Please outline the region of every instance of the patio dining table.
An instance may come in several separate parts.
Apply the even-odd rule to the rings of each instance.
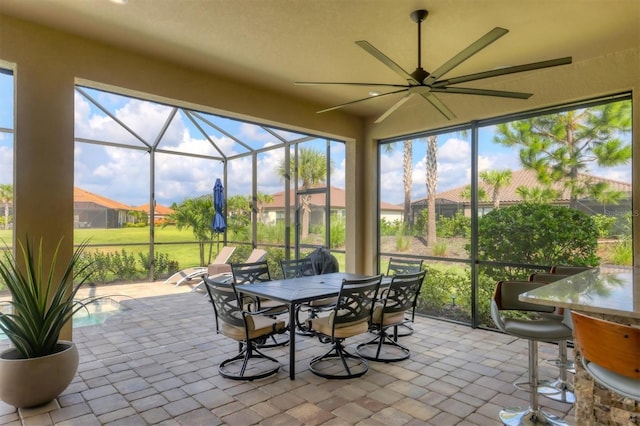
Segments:
[[[295,379],[295,342],[296,332],[295,310],[300,304],[324,298],[338,296],[343,279],[354,279],[367,278],[367,275],[338,272],[320,275],[307,276],[280,280],[275,280],[257,283],[237,285],[236,289],[240,293],[271,299],[288,305],[289,311],[289,373],[291,381]]]

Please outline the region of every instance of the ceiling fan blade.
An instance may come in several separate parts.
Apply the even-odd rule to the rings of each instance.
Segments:
[[[521,99],[526,99],[530,98],[534,94],[530,93],[518,92],[507,91],[491,90],[471,88],[453,87],[439,87],[437,88],[432,88],[431,92],[445,93],[478,95]]]
[[[374,83],[343,82],[294,82],[294,85],[342,85],[361,86],[365,86],[388,87],[393,87],[406,88],[408,85],[396,84]]]
[[[456,116],[441,100],[431,93],[421,93],[421,96],[439,111],[443,116],[449,120],[456,118]]]
[[[359,46],[384,64],[403,78],[412,84],[419,85],[417,84],[421,84],[413,78],[409,73],[380,51],[368,42],[364,40],[354,42]]]
[[[424,80],[422,84],[429,85],[469,58],[501,37],[508,33],[508,30],[500,27],[496,27],[467,47],[437,69],[426,78]]]
[[[409,91],[409,92],[383,113],[383,114],[374,121],[374,123],[378,124],[384,120],[401,106],[407,101],[415,94],[413,93]]]
[[[483,79],[498,76],[534,70],[568,64],[572,62],[572,57],[564,57],[551,60],[544,61],[509,67],[492,70],[438,81],[432,84],[432,88],[449,86],[450,85]]]
[[[341,108],[348,105],[368,100],[378,98],[385,96],[403,92],[409,90],[405,88],[405,89],[390,92],[374,96],[369,96],[365,98],[360,99],[348,102],[333,106],[329,108],[318,111],[316,112],[318,113],[322,113],[330,111]]]

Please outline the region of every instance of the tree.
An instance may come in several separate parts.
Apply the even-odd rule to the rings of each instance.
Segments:
[[[205,266],[204,254],[205,244],[208,241],[212,246],[214,234],[212,226],[212,219],[215,213],[211,194],[199,197],[186,199],[181,204],[173,203],[171,207],[173,211],[169,216],[170,220],[174,222],[179,230],[191,228],[195,239],[199,242],[200,260],[200,265]],[[209,252],[209,263],[211,260],[211,249]]]
[[[323,152],[309,148],[300,148],[298,152],[298,170],[294,170],[294,162],[288,165],[283,162],[278,169],[279,174],[283,177],[292,176],[296,176],[300,183],[302,189],[309,189],[321,182],[325,182],[327,177],[327,160],[326,156]],[[306,194],[301,197],[302,222],[301,225],[301,238],[306,238],[309,233],[310,211],[310,195]]]
[[[227,220],[227,230],[233,232],[236,240],[245,241],[250,241],[250,237],[249,226],[251,222],[251,196],[235,195],[230,197],[226,200]]]
[[[412,140],[407,140],[403,142],[403,177],[404,199],[404,207],[403,212],[404,222],[409,225],[411,221],[411,188],[413,183],[412,174],[412,159],[413,149]],[[395,143],[391,143],[389,144],[385,144],[383,149],[388,153],[392,153]]]
[[[500,202],[500,198],[499,196],[501,188],[508,185],[511,181],[512,177],[512,171],[507,169],[508,170],[486,170],[480,173],[480,178],[488,185],[492,188],[492,200],[494,208],[499,208]]]
[[[543,204],[547,204],[558,198],[560,194],[559,195],[558,191],[550,187],[540,188],[542,187],[537,187],[529,188],[524,186],[520,186],[516,188],[516,193],[522,198],[524,202],[528,203]]]
[[[274,197],[269,194],[267,194],[259,192],[257,195],[257,211],[258,221],[263,222],[264,220],[263,215],[264,205],[273,202],[273,198]]]
[[[9,184],[0,184],[0,203],[4,208],[4,230],[8,229],[9,223],[10,222],[9,211],[10,206],[13,204],[13,185]]]
[[[570,207],[576,208],[579,197],[589,196],[602,202],[619,199],[622,194],[617,194],[604,182],[594,183],[586,174],[592,164],[603,167],[610,167],[629,163],[632,155],[631,145],[624,142],[619,138],[619,134],[631,131],[631,101],[620,101],[583,109],[570,111],[506,123],[497,125],[498,133],[493,140],[501,145],[520,147],[520,161],[525,168],[535,170],[539,180],[544,186],[559,181],[570,193]]]
[[[437,180],[438,176],[437,163],[437,135],[432,135],[427,137],[427,149],[425,161],[426,163],[426,181],[427,203],[428,216],[427,221],[427,244],[433,247],[437,241],[436,230],[436,212],[435,205]]]
[[[411,139],[403,142],[403,174],[404,196],[404,217],[405,223],[409,224],[411,216],[411,189],[413,181],[412,180],[412,154],[413,152]]]
[[[468,185],[464,187],[464,188],[460,193],[460,197],[463,199],[467,200],[471,200],[471,185]],[[485,189],[479,187],[477,191],[478,193],[478,201],[486,201],[488,200],[488,196]]]

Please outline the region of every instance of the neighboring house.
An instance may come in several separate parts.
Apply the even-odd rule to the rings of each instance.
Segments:
[[[94,193],[93,193],[74,186],[74,228],[119,228],[128,222],[133,222],[134,218],[128,213],[133,210],[146,212],[150,218],[150,211],[149,204],[138,206],[130,206]],[[156,204],[154,211],[156,224],[162,223],[173,210],[165,206]]]
[[[628,196],[616,205],[604,205],[599,201],[587,198],[579,199],[577,208],[589,214],[599,214],[616,215],[620,212],[628,212],[631,199],[632,187],[630,183],[621,182],[590,175],[581,175],[593,182],[607,182],[611,189],[625,193]],[[436,216],[450,217],[461,211],[465,216],[471,216],[470,199],[463,195],[470,190],[467,185],[441,192],[436,195]],[[516,193],[517,188],[523,186],[529,188],[545,188],[537,179],[536,171],[528,170],[513,171],[510,184],[501,188],[499,193],[500,207],[505,207],[523,202],[522,198]],[[494,188],[479,180],[479,188],[484,189],[487,195],[487,199],[478,202],[479,215],[485,214],[493,209],[493,201],[490,197]],[[569,206],[570,196],[569,190],[564,188],[561,182],[555,182],[551,188],[562,191],[560,195],[552,204],[565,206]],[[417,217],[423,209],[427,209],[427,199],[423,198],[412,202],[412,217]]]
[[[121,203],[76,187],[74,187],[74,228],[118,228],[123,226],[127,221],[127,213],[131,210],[131,206]]]
[[[154,224],[162,224],[166,221],[168,217],[174,211],[170,208],[156,203],[154,210]],[[131,210],[142,211],[147,213],[148,217],[151,218],[151,213],[150,204],[145,204],[137,207],[132,207]]]
[[[284,221],[285,203],[285,191],[271,194],[273,201],[257,207],[260,215],[259,220],[266,224],[274,224],[280,221]],[[345,218],[346,194],[344,189],[335,187],[331,187],[329,192],[331,214],[340,218]],[[311,194],[310,204],[311,210],[310,224],[324,224],[326,197],[323,192],[322,194]],[[380,217],[385,219],[390,222],[398,221],[402,221],[403,217],[403,207],[384,202],[380,204]],[[290,205],[294,206],[296,201],[294,189],[289,192]]]

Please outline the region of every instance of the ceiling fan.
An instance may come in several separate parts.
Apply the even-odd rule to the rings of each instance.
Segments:
[[[421,65],[421,24],[428,15],[428,10],[416,10],[410,14],[411,19],[418,24],[418,66],[411,74],[406,71],[387,56],[365,40],[355,41],[356,44],[406,80],[407,84],[364,83],[350,82],[295,82],[296,85],[345,85],[396,88],[394,90],[380,94],[371,94],[367,97],[337,105],[317,112],[322,113],[341,108],[345,106],[375,98],[406,92],[404,96],[383,113],[374,123],[380,123],[416,94],[421,96],[450,121],[455,115],[434,93],[444,93],[478,95],[522,99],[528,99],[532,94],[528,93],[460,87],[454,85],[487,78],[568,64],[572,62],[572,57],[566,57],[521,65],[501,68],[452,78],[440,79],[447,73],[463,62],[507,33],[507,29],[497,27],[490,31],[453,57],[431,73],[423,69]]]

